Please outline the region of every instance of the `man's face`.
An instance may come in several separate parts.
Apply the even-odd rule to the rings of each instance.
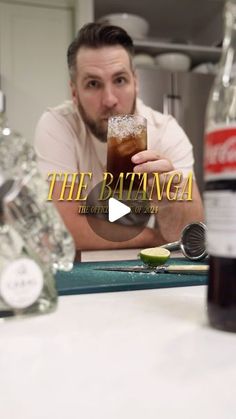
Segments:
[[[84,121],[94,135],[104,142],[106,141],[108,120],[109,116],[134,113],[136,97],[136,78],[131,67],[130,58],[128,54],[124,48],[120,46],[108,46],[95,49],[82,47],[77,53],[77,70],[76,81],[71,84],[72,94],[74,102],[78,108]]]

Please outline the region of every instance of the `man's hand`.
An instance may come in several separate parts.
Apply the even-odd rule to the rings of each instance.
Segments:
[[[173,171],[174,169],[172,162],[168,159],[157,154],[157,152],[153,150],[145,150],[134,155],[131,160],[135,164],[134,171],[134,172],[139,173],[152,173],[154,172],[159,173],[163,173]]]
[[[203,208],[201,199],[196,182],[192,181],[192,201],[168,200],[168,196],[164,192],[162,201],[158,201],[159,210],[155,220],[157,221],[159,234],[168,242],[174,241],[179,239],[182,230],[188,223],[196,221],[203,221]],[[132,161],[135,165],[134,170],[135,173],[149,173],[149,178],[148,185],[150,188],[152,181],[152,173],[158,173],[161,187],[164,181],[165,182],[163,191],[166,191],[166,187],[169,179],[175,173],[180,173],[180,171],[176,171],[171,161],[163,156],[158,155],[156,151],[152,150],[146,150],[136,154],[132,157]],[[174,188],[176,181],[179,181],[177,176],[173,177],[172,188]],[[153,196],[154,202],[156,197]]]
[[[158,201],[158,205],[166,205],[166,189],[169,182],[171,180],[170,189],[170,194],[175,192],[175,186],[180,184],[180,177],[182,181],[182,172],[174,169],[172,162],[168,159],[157,154],[157,152],[152,150],[147,150],[135,154],[132,158],[132,163],[137,163],[133,170],[136,173],[148,173],[148,188],[151,189],[153,184],[153,173],[158,173],[159,177],[158,178],[161,190],[163,190],[162,199],[161,201]],[[155,201],[158,199],[154,193],[152,196],[152,200]]]

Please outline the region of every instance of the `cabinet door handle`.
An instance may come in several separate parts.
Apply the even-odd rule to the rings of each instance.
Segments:
[[[168,94],[165,94],[163,97],[163,114],[166,115],[171,114],[171,106],[172,96]]]
[[[181,97],[177,95],[169,95],[167,94],[163,96],[163,114],[167,115],[169,114],[175,117],[177,121],[181,124],[182,120],[182,114]]]

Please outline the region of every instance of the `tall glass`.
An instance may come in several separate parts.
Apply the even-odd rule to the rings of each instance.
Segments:
[[[140,115],[125,115],[121,116],[110,117],[108,121],[108,130],[107,143],[108,147],[107,156],[107,171],[113,174],[113,185],[115,185],[119,177],[120,173],[124,173],[124,180],[125,178],[125,174],[129,172],[133,172],[134,164],[131,160],[131,158],[134,154],[147,149],[147,119]],[[127,188],[130,181],[130,177],[128,181],[124,182],[124,187]],[[138,184],[138,180],[135,179],[134,186]]]

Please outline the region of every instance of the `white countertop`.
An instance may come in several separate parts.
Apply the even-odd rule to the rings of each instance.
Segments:
[[[116,250],[96,250],[86,251],[82,252],[81,257],[81,262],[96,261],[119,260],[134,260],[138,258],[138,255],[141,249],[118,249]],[[171,257],[183,257],[183,254],[179,251],[172,251],[171,253]]]
[[[137,256],[140,250],[141,249],[118,249],[114,251],[95,250],[87,251],[82,252],[81,257],[81,261],[83,262],[92,261],[96,261],[117,260],[130,260],[137,259]]]
[[[52,314],[15,321],[0,321],[0,415],[2,419],[156,419],[182,418],[191,419],[236,419],[236,335],[213,330],[208,327],[205,312],[205,297],[206,287],[193,287],[70,296],[60,297],[57,311]]]

